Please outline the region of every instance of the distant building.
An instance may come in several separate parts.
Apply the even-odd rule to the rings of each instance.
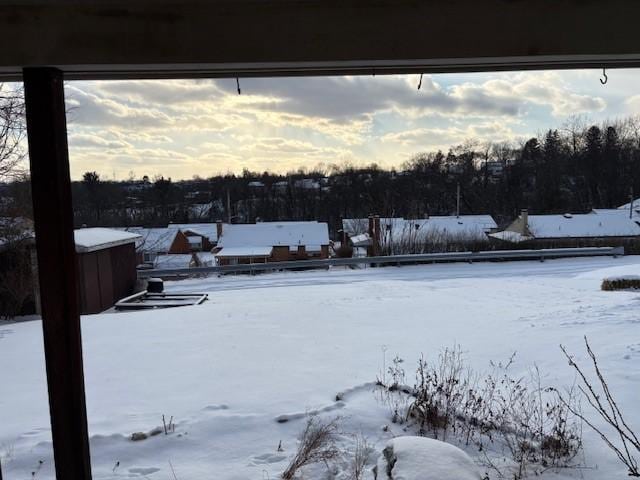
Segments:
[[[141,227],[129,227],[125,230],[139,235],[136,244],[139,259],[139,263],[149,263],[153,264],[158,256],[170,254],[190,254],[194,252],[208,252],[216,246],[219,226],[215,223],[195,223],[191,224],[170,224],[166,227],[147,228]]]
[[[448,250],[448,245],[467,245],[470,249],[473,244],[488,242],[487,234],[497,228],[497,224],[490,215],[461,215],[459,216],[433,216],[423,219],[386,218],[374,217],[355,219],[343,219],[342,225],[345,236],[354,248],[368,248],[369,255],[412,253],[426,253],[432,251]]]
[[[286,181],[279,181],[273,183],[271,189],[276,193],[283,194],[287,192],[289,185],[290,184]]]
[[[238,224],[224,225],[216,247],[213,251],[219,265],[226,265],[259,263],[313,259],[324,259],[329,257],[329,245],[328,224],[310,221],[308,222],[268,222],[252,224]]]
[[[636,250],[640,239],[640,221],[636,219],[631,219],[621,211],[609,210],[595,210],[590,214],[529,215],[527,210],[523,210],[520,216],[502,231],[489,234],[492,238],[502,241],[513,243],[527,242],[531,244],[548,247],[591,246],[624,246]]]

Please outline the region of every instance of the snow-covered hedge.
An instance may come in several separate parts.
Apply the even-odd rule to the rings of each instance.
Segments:
[[[640,290],[640,276],[634,275],[625,275],[627,276],[610,277],[603,280],[601,288],[606,291],[623,290],[633,289],[636,290]]]

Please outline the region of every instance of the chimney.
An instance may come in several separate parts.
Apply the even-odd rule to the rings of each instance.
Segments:
[[[521,213],[521,217],[523,225],[523,234],[528,234],[528,210],[526,209],[522,209]]]
[[[375,230],[374,219],[373,215],[368,215],[368,232],[370,243],[367,249],[367,256],[375,256]]]
[[[218,240],[222,235],[223,231],[223,224],[221,220],[218,220],[216,223],[217,236]]]

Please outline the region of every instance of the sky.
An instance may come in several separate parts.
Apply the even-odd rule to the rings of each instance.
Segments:
[[[418,91],[419,75],[248,79],[240,79],[241,95],[237,93],[236,79],[208,80],[67,82],[65,87],[68,115],[69,147],[72,178],[79,179],[85,171],[97,171],[106,179],[164,175],[175,180],[229,172],[240,173],[244,167],[254,171],[284,172],[321,165],[365,165],[376,163],[383,167],[398,167],[417,153],[442,149],[471,140],[483,142],[521,141],[551,128],[560,128],[574,115],[595,122],[640,114],[640,70],[608,70],[608,84],[600,84],[602,70],[560,71],[425,75]]]

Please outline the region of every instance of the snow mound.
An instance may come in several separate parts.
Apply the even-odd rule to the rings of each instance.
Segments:
[[[376,480],[480,480],[481,476],[471,458],[464,452],[451,444],[423,437],[406,436],[395,438],[388,443],[379,459],[374,474]]]

